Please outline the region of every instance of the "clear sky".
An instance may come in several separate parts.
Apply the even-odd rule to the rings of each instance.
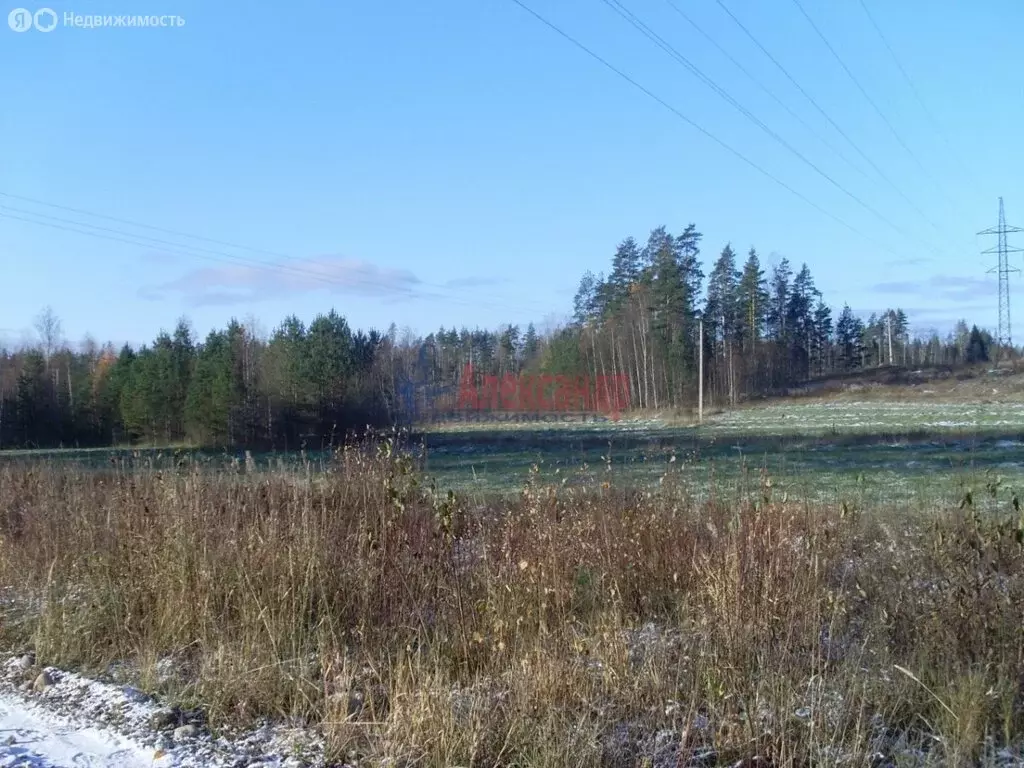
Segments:
[[[255,316],[269,330],[290,312],[306,319],[334,307],[358,327],[498,326],[566,315],[583,270],[604,270],[619,240],[663,224],[676,233],[693,221],[702,233],[706,265],[728,241],[743,255],[754,244],[767,266],[782,256],[809,265],[828,303],[866,312],[902,305],[916,327],[946,330],[960,315],[989,328],[996,323],[995,257],[978,255],[995,242],[974,233],[996,224],[999,195],[1005,198],[1008,221],[1024,224],[1024,48],[1024,5],[1017,0],[863,0],[929,109],[924,111],[857,0],[800,0],[804,8],[896,132],[876,112],[791,0],[722,1],[854,143],[848,142],[713,0],[623,0],[622,5],[847,193],[832,184],[599,0],[523,0],[695,123],[807,198],[799,199],[584,53],[510,0],[294,0],[284,3],[177,0],[49,0],[57,15],[178,14],[185,26],[0,30],[0,329],[10,343],[25,337],[42,306],[53,305],[69,338],[145,342],[186,314],[201,335],[231,318]],[[1014,275],[1020,325],[1014,341],[1024,340],[1024,281]],[[55,208],[45,203],[171,230],[173,234]],[[751,80],[708,37],[757,79]]]

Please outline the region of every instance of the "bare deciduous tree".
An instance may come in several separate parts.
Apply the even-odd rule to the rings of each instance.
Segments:
[[[34,325],[42,343],[44,357],[48,365],[53,354],[58,351],[62,342],[62,329],[61,322],[51,307],[47,305],[37,317]]]

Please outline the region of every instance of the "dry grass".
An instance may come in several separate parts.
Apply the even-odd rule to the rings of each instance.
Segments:
[[[933,519],[863,517],[854,511],[773,501],[767,480],[759,503],[714,502],[696,507],[666,478],[659,493],[639,494],[602,486],[583,492],[528,485],[518,501],[501,507],[469,503],[434,491],[386,441],[372,450],[346,449],[329,474],[216,472],[191,468],[85,472],[57,465],[9,464],[0,469],[0,581],[39,606],[23,624],[4,624],[9,646],[32,645],[43,663],[99,669],[111,661],[133,660],[148,687],[208,707],[212,722],[242,721],[262,715],[304,717],[323,728],[338,759],[424,766],[670,766],[696,764],[714,750],[720,765],[760,757],[776,765],[867,764],[875,757],[920,749],[942,765],[974,765],[995,747],[1024,737],[1024,531],[1018,521],[979,520],[968,510],[936,511]],[[159,676],[156,665],[171,656],[182,674],[171,682]]]
[[[1024,364],[1020,360],[998,364],[983,364],[946,369],[925,369],[917,372],[906,369],[885,367],[817,381],[794,388],[792,396],[781,400],[841,401],[925,402],[959,404],[998,403],[1019,403],[1024,393]]]

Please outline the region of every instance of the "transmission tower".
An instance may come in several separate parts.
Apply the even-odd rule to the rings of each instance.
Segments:
[[[1007,234],[1023,232],[1024,229],[1007,225],[1005,219],[1003,198],[999,197],[999,217],[997,227],[984,230],[978,235],[997,235],[997,243],[996,247],[983,251],[982,254],[998,254],[998,264],[987,272],[998,272],[999,310],[998,343],[1000,350],[1007,349],[1012,350],[1012,333],[1010,307],[1009,272],[1020,272],[1020,269],[1009,267],[1009,254],[1024,252],[1024,249],[1013,247],[1007,244]]]

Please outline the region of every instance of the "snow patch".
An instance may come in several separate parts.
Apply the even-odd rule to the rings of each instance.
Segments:
[[[310,730],[266,723],[254,730],[215,738],[204,729],[201,716],[173,712],[135,687],[114,685],[52,668],[26,670],[23,655],[7,661],[0,679],[0,768],[62,768],[66,766],[142,768],[225,768],[246,765],[275,768],[323,765],[323,741]],[[45,672],[52,682],[40,693],[31,693],[31,680]]]

